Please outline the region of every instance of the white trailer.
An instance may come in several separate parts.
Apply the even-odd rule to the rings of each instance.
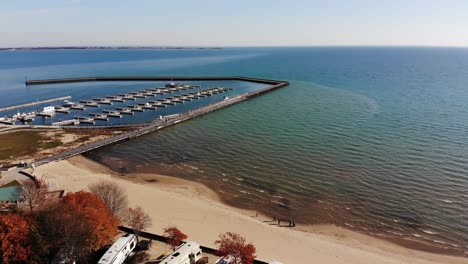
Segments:
[[[202,251],[199,244],[195,242],[188,241],[178,247],[175,252],[174,252],[169,256],[159,263],[162,264],[192,264],[201,259],[202,255]]]
[[[136,246],[136,242],[135,235],[131,234],[126,234],[118,239],[107,251],[102,257],[97,264],[119,264],[123,263]]]

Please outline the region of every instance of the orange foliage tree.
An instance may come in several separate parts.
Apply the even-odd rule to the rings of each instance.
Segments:
[[[9,213],[11,214],[0,214],[0,263],[24,262],[28,259],[31,254],[31,250],[29,244],[29,224],[24,218],[19,215]]]
[[[109,210],[101,199],[94,194],[83,191],[71,193],[64,197],[58,205],[47,214],[47,218],[49,230],[47,230],[49,243],[57,245],[64,251],[65,255],[70,262],[80,257],[98,249],[109,243],[113,239],[117,232],[118,220]]]
[[[168,244],[169,243],[172,247],[174,251],[175,249],[175,247],[180,245],[181,244],[183,240],[187,239],[188,236],[180,231],[177,227],[173,226],[172,227],[168,227],[164,229],[164,236],[166,236]]]
[[[224,257],[230,257],[234,260],[233,263],[240,264],[252,264],[256,256],[256,249],[254,245],[246,242],[246,239],[238,234],[230,232],[220,235],[218,240],[215,241],[215,245],[217,245],[218,247],[217,255]]]

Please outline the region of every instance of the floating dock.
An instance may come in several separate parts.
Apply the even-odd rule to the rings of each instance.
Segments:
[[[74,125],[78,125],[79,123],[79,121],[75,119],[70,119],[72,120],[66,120],[55,122],[52,123],[53,126],[61,126]]]
[[[55,109],[56,112],[61,113],[68,113],[66,114],[70,113],[70,109],[65,107],[60,106],[56,106]]]
[[[85,110],[85,109],[84,105],[78,104],[73,104],[75,105],[71,105],[70,108],[70,109],[79,110]]]

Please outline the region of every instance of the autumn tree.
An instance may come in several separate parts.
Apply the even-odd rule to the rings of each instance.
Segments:
[[[106,181],[102,180],[89,186],[90,191],[101,198],[106,206],[110,211],[113,215],[121,220],[123,220],[125,212],[127,208],[128,204],[127,195],[124,189],[121,188],[118,183],[110,181]]]
[[[142,208],[138,206],[139,207],[133,208],[128,208],[128,210],[126,216],[126,223],[130,226],[128,227],[132,228],[136,236],[137,240],[138,243],[139,241],[139,236],[141,232],[142,231],[147,228],[151,226],[152,221],[150,217],[147,213],[144,212]]]
[[[29,244],[29,224],[22,216],[15,214],[9,213],[11,214],[0,214],[0,263],[5,263],[24,262],[28,259],[31,252]]]
[[[110,242],[116,234],[118,221],[111,213],[100,198],[94,194],[83,191],[75,193],[71,193],[66,196],[54,207],[44,214],[45,218],[43,220],[46,224],[42,226],[46,229],[44,233],[47,236],[48,242],[61,248],[64,252],[67,260],[71,262],[85,255],[102,247]]]
[[[246,242],[246,239],[238,234],[230,232],[224,234],[220,234],[219,239],[214,242],[218,246],[217,255],[224,257],[230,256],[234,260],[233,263],[240,264],[252,264],[256,256],[256,249],[254,245]]]
[[[188,236],[180,231],[177,227],[173,226],[172,227],[168,227],[164,229],[164,236],[166,236],[167,240],[167,241],[172,247],[175,252],[175,248],[181,244],[183,240],[187,239]]]
[[[31,181],[27,181],[22,187],[22,189],[20,195],[20,200],[29,208],[30,212],[31,213],[32,213],[34,208],[40,204],[45,200],[46,193],[46,189],[47,189],[45,184],[40,187],[37,187],[35,183]]]

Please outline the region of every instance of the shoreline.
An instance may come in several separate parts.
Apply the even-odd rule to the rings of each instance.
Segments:
[[[163,228],[169,225],[177,225],[180,229],[188,234],[189,238],[208,246],[213,246],[213,242],[221,232],[233,231],[243,235],[257,247],[257,254],[259,259],[267,261],[279,260],[285,263],[302,263],[306,259],[311,259],[315,262],[325,263],[465,263],[467,258],[435,254],[411,249],[374,237],[331,225],[310,226],[300,225],[296,228],[282,228],[271,224],[271,217],[259,214],[256,218],[255,212],[234,207],[224,204],[217,193],[200,183],[163,175],[136,173],[127,174],[123,177],[105,166],[82,156],[78,156],[65,160],[46,164],[35,168],[33,173],[39,177],[46,175],[50,178],[51,188],[62,189],[73,192],[86,189],[88,185],[101,179],[112,179],[116,181],[127,191],[130,206],[140,205],[153,219],[153,226],[147,231],[161,234]]]

